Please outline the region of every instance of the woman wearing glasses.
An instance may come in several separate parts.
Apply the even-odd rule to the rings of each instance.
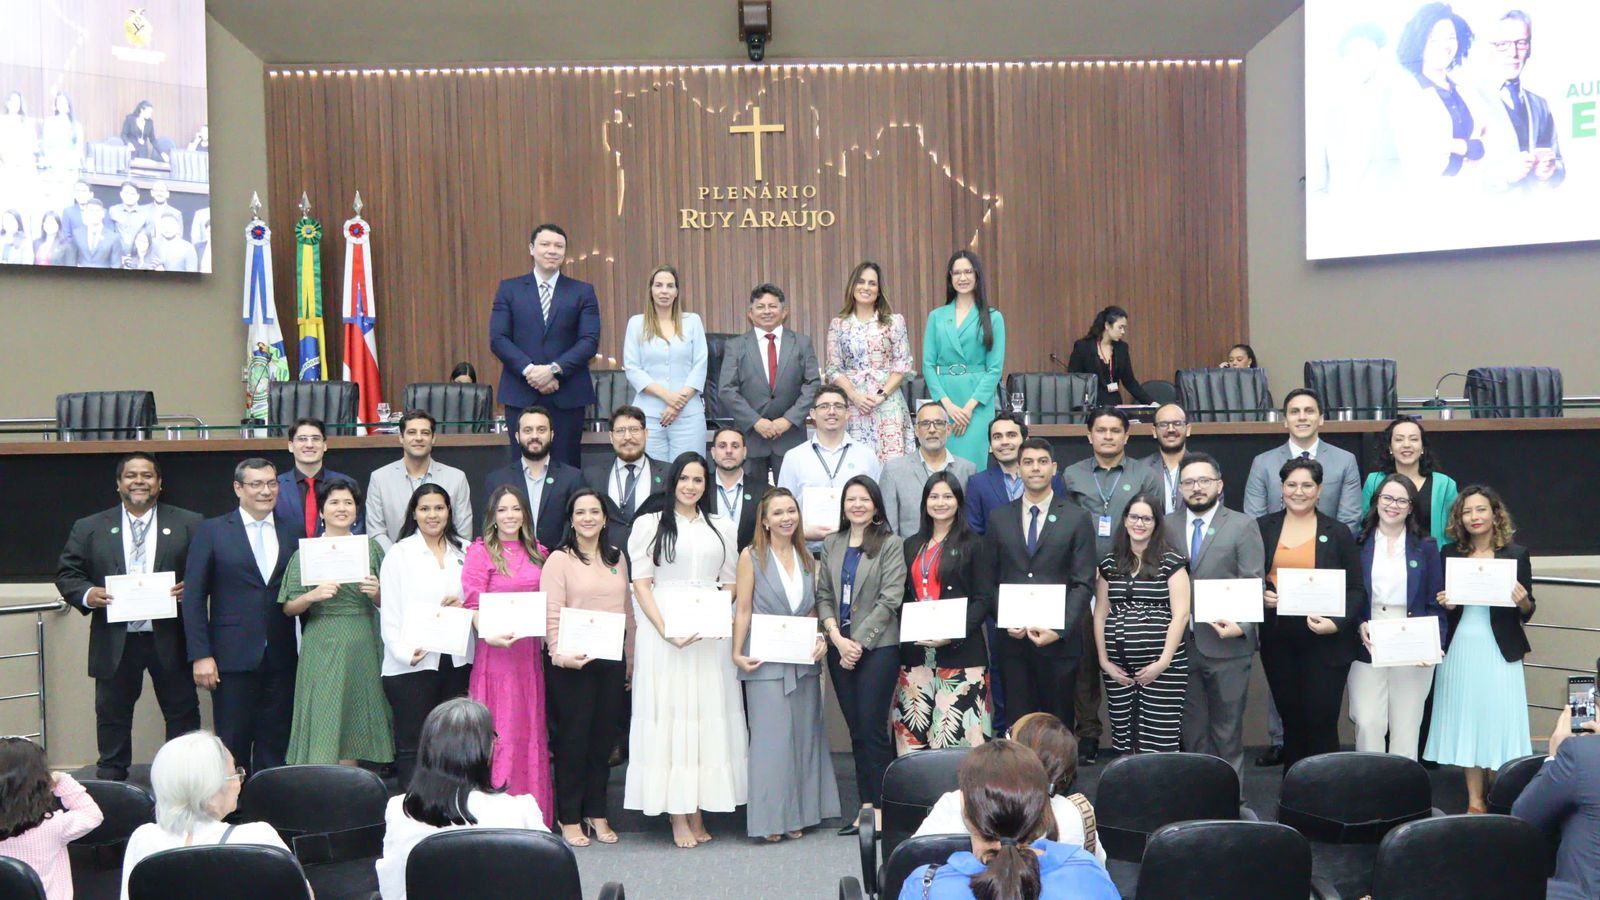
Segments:
[[[1187,656],[1183,639],[1189,618],[1190,583],[1184,558],[1169,546],[1163,531],[1160,503],[1143,493],[1129,503],[1116,530],[1111,552],[1099,563],[1094,614],[1094,632],[1105,685],[1114,746],[1119,753],[1174,752],[1179,748],[1180,726],[1187,683]]]

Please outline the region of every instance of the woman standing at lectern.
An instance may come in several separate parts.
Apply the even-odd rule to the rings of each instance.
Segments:
[[[1128,347],[1124,339],[1128,329],[1128,312],[1118,305],[1104,307],[1096,316],[1087,335],[1074,343],[1067,371],[1095,374],[1100,377],[1095,407],[1116,405],[1120,402],[1117,395],[1120,390],[1125,401],[1146,404],[1153,402],[1134,374]]]
[[[1002,315],[988,305],[980,260],[969,250],[957,251],[946,264],[947,304],[930,312],[924,334],[922,369],[930,400],[941,404],[952,421],[947,449],[974,464],[980,472],[988,467],[988,428],[995,414],[996,392],[1004,365],[1005,327]]]
[[[824,383],[841,387],[850,403],[849,438],[874,449],[880,463],[904,455],[916,446],[906,402],[899,389],[904,378],[914,370],[904,316],[892,313],[882,287],[882,268],[871,261],[859,263],[851,274],[844,305],[828,325],[823,376]]]

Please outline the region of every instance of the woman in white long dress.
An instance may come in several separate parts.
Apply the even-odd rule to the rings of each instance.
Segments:
[[[675,588],[710,587],[734,582],[738,552],[734,524],[714,514],[715,504],[708,490],[709,468],[702,455],[691,451],[676,457],[665,478],[673,492],[672,509],[637,517],[628,541],[638,625],[633,683],[633,707],[624,806],[651,815],[670,814],[676,846],[690,848],[710,840],[701,811],[730,812],[747,801],[747,735],[740,692],[728,646],[718,639],[668,638],[660,602]],[[725,594],[731,615],[732,594]]]

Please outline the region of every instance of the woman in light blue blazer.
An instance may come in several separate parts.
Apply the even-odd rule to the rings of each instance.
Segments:
[[[706,453],[706,422],[703,395],[707,374],[707,346],[703,323],[697,314],[682,312],[679,275],[671,265],[657,266],[650,277],[650,302],[647,313],[630,317],[624,337],[623,362],[626,377],[636,393],[633,403],[645,412],[649,433],[645,452],[654,459],[669,461],[686,452]]]

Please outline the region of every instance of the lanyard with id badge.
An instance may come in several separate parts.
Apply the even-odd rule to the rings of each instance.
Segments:
[[[1103,503],[1102,514],[1097,517],[1097,536],[1101,538],[1110,538],[1112,534],[1112,518],[1110,514],[1110,504],[1124,472],[1119,471],[1112,483],[1109,492],[1102,487],[1099,473],[1097,469],[1091,473],[1097,490]]]

